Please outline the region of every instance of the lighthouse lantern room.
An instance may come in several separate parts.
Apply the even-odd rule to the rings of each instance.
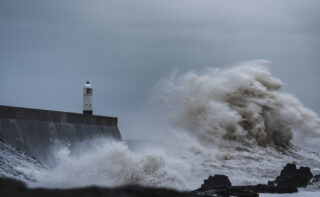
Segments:
[[[89,81],[87,81],[84,87],[83,98],[83,114],[87,114],[91,115],[93,114],[92,105],[92,90],[93,90],[91,85]]]

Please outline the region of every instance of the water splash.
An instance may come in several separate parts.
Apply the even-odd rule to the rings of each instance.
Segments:
[[[34,187],[74,187],[90,185],[115,186],[130,184],[137,184],[156,187],[166,187],[189,190],[199,187],[204,179],[213,174],[224,174],[229,176],[233,184],[248,184],[265,183],[279,174],[282,167],[289,162],[293,162],[299,165],[307,165],[314,169],[320,169],[320,157],[318,153],[307,151],[295,146],[291,145],[291,141],[297,134],[307,137],[319,137],[320,120],[316,114],[302,105],[297,98],[289,94],[281,92],[282,82],[278,79],[272,76],[268,67],[269,62],[264,60],[246,62],[226,70],[208,69],[202,73],[191,71],[181,75],[173,74],[164,84],[161,96],[164,100],[168,108],[168,113],[172,126],[166,133],[165,137],[159,140],[156,146],[147,145],[134,151],[130,150],[125,143],[99,139],[92,140],[79,145],[76,152],[71,153],[67,146],[54,151],[56,165],[51,170],[40,170],[36,168],[25,168],[26,172],[34,177],[37,181],[28,184]]]
[[[316,113],[306,108],[292,95],[285,93],[279,91],[282,86],[282,82],[278,79],[272,76],[268,68],[269,62],[265,60],[254,60],[256,61],[245,62],[227,70],[207,69],[205,73],[199,74],[193,71],[180,76],[172,75],[164,87],[165,96],[164,97],[169,109],[170,116],[173,123],[177,126],[183,128],[190,133],[205,141],[209,141],[216,144],[224,144],[226,140],[231,140],[243,143],[247,143],[251,144],[256,141],[259,145],[283,146],[287,146],[292,139],[294,132],[302,133],[304,136],[315,137],[320,137],[320,120]]]

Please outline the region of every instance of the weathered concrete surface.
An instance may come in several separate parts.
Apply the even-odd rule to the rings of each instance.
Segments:
[[[0,140],[11,144],[24,151],[28,154],[35,157],[41,161],[44,161],[51,146],[58,141],[65,142],[71,145],[84,140],[96,137],[106,137],[121,140],[121,136],[117,124],[117,118],[113,117],[96,116],[90,115],[53,111],[34,109],[4,106],[0,106]]]

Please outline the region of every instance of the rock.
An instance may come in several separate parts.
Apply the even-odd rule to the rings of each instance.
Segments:
[[[200,196],[227,197],[231,196],[252,197],[257,197],[259,196],[257,192],[252,191],[245,188],[239,188],[233,187],[228,177],[229,176],[221,175],[215,175],[213,176],[209,176],[208,179],[204,180],[204,182],[199,189],[192,192]]]
[[[231,187],[232,189],[237,190],[245,190],[258,193],[276,193],[280,194],[287,193],[293,193],[298,192],[298,189],[295,187],[284,187],[286,186],[281,187],[277,186],[273,186],[262,184],[257,184],[259,185],[245,186],[235,186]]]
[[[268,181],[268,184],[264,184],[241,186],[232,186],[232,185],[228,177],[224,175],[209,176],[209,178],[205,180],[201,187],[193,192],[194,193],[201,196],[219,196],[223,197],[227,196],[245,196],[252,197],[259,196],[258,192],[259,193],[277,193],[281,194],[286,193],[293,193],[298,192],[298,187],[306,187],[313,176],[309,167],[301,167],[297,169],[295,164],[287,164],[282,170],[279,176],[273,181]],[[320,175],[317,179],[313,179],[315,182],[320,180]]]
[[[190,197],[196,197],[195,195],[187,192],[180,192],[172,190],[160,188],[149,188],[138,186],[128,186],[116,188],[109,188],[91,187],[71,189],[31,189],[27,188],[25,184],[19,181],[14,180],[0,177],[0,196],[3,197],[65,197],[75,197],[73,196],[82,197],[136,197]]]
[[[22,191],[26,190],[26,186],[23,182],[7,178],[0,178],[0,190],[5,190],[9,192],[12,191]],[[2,196],[1,194],[0,196]]]
[[[280,176],[276,177],[275,184],[276,184],[280,187],[306,187],[311,179],[313,178],[313,174],[311,172],[309,167],[301,167],[298,169],[297,169],[295,164],[287,164],[283,169],[280,174]]]
[[[260,192],[261,193],[276,193],[280,194],[287,193],[294,193],[299,191],[296,187],[288,187],[284,186],[282,187],[269,185],[261,184],[257,184],[259,185],[238,186],[220,186],[212,185],[204,187],[202,187],[192,192],[200,196],[227,197],[231,196],[244,197],[258,197]]]
[[[209,178],[205,180],[204,179],[204,184],[201,185],[201,188],[212,188],[227,187],[231,187],[232,185],[228,177],[229,176],[221,175],[215,175],[212,177],[213,176],[209,176]]]
[[[270,186],[275,186],[275,182],[273,181],[268,181],[267,185]]]
[[[233,186],[229,187],[223,187],[212,189],[208,189],[210,188],[205,189],[201,188],[191,192],[199,196],[212,197],[228,197],[232,196],[241,197],[259,197],[259,194],[256,192],[248,190],[241,188],[235,188]]]

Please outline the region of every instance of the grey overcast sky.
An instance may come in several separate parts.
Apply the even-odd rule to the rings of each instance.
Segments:
[[[91,1],[71,0],[0,0],[0,105],[7,105],[77,112],[82,111],[82,88],[87,79],[94,85],[94,109],[96,114],[118,116],[122,135],[132,137],[130,120],[144,108],[156,83],[175,69],[183,71],[208,67],[219,67],[241,61],[256,59],[266,59],[272,62],[272,73],[285,83],[285,90],[297,96],[304,105],[320,114],[320,77],[320,0],[228,0],[97,0]]]

